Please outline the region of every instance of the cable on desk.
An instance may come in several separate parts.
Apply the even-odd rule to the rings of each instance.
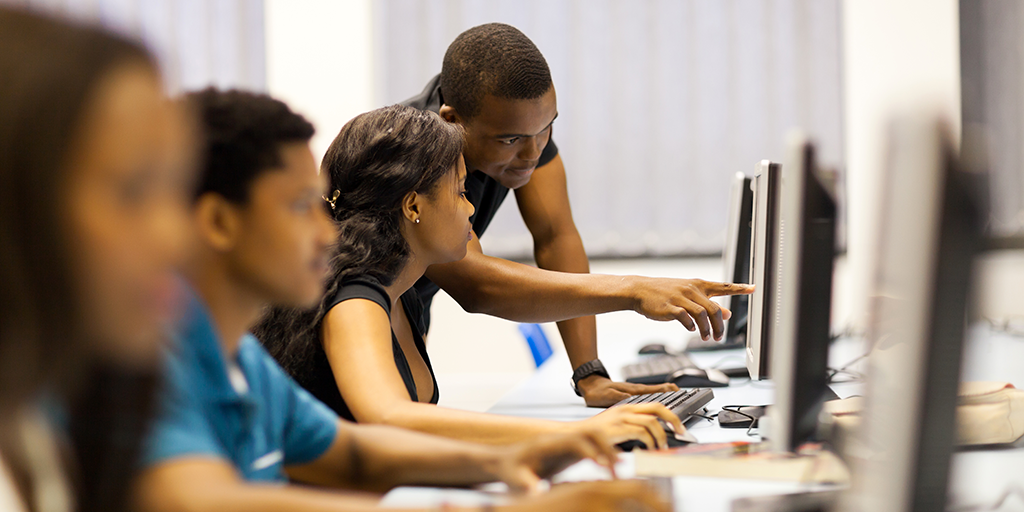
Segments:
[[[830,335],[830,341],[836,341],[840,339],[847,338],[851,338],[864,337],[865,333],[855,328],[852,324],[848,324],[847,326],[835,332]]]
[[[855,358],[838,368],[829,368],[830,372],[827,378],[827,383],[833,383],[856,382],[864,379],[865,375],[861,372],[848,369],[853,365],[868,357],[870,354],[870,350]],[[850,376],[850,379],[841,381],[835,381],[834,378],[840,374],[845,374]]]
[[[748,386],[758,389],[774,389],[774,386],[772,384],[768,383],[761,384],[761,381],[752,379],[748,377],[746,381],[734,385],[730,383],[730,387],[735,388],[735,387]]]
[[[867,377],[863,373],[856,371],[843,368],[834,369],[830,368],[830,372],[827,378],[827,383],[834,384],[854,382],[858,382],[863,380]],[[836,377],[840,375],[847,375],[850,377],[843,380],[836,380]]]
[[[717,413],[709,414],[707,414],[707,415],[696,412],[689,415],[691,416],[700,418],[709,421],[714,421],[715,417],[716,419],[718,415]],[[704,409],[705,413],[708,410]]]
[[[1024,339],[1024,318],[1020,317],[1009,317],[1001,319],[997,319],[988,317],[983,317],[983,320],[988,323],[991,329],[997,332]]]
[[[735,413],[751,420],[751,423],[746,430],[746,435],[749,437],[755,437],[760,434],[752,432],[758,428],[759,418],[746,413],[742,411],[742,408],[747,407],[764,407],[757,405],[725,405],[720,409]],[[715,413],[715,417],[719,416]]]

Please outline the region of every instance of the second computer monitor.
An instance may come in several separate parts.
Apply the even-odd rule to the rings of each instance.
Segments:
[[[742,173],[737,173],[733,178],[730,192],[729,221],[726,245],[723,256],[725,281],[746,284],[750,282],[750,249],[753,197],[751,187],[752,179]],[[733,315],[726,321],[724,345],[736,345],[745,343],[747,327],[749,295],[734,295],[726,297],[724,305]]]
[[[769,350],[774,324],[775,305],[777,301],[776,279],[777,269],[779,197],[781,177],[781,165],[767,160],[757,162],[751,184],[753,204],[749,258],[750,272],[750,283],[755,286],[755,291],[750,295],[748,306],[746,345],[746,364],[751,380],[767,379],[769,367]]]

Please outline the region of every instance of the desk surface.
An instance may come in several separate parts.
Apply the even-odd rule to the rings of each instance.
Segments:
[[[958,506],[994,505],[1005,491],[1014,486],[1024,489],[1024,447],[990,450],[962,451],[954,455],[950,488],[951,504]],[[567,421],[584,419],[604,410],[586,407],[569,386],[569,363],[563,351],[554,355],[528,380],[510,392],[491,409],[490,413]],[[1006,381],[1024,386],[1024,339],[998,333],[979,327],[971,331],[965,352],[963,380]],[[805,484],[714,478],[674,477],[675,510],[728,511],[732,500],[739,497],[784,493],[811,489]],[[625,324],[612,323],[601,329],[600,354],[613,377],[618,379],[621,366],[637,359],[637,349],[659,334],[649,326],[639,331]],[[470,504],[502,499],[500,493],[430,489],[399,488],[388,494],[382,502],[382,506],[410,506],[444,502]],[[714,388],[715,398],[708,406],[713,413],[725,405],[758,405],[772,403],[773,389],[771,381],[752,382],[747,379],[733,379],[733,385],[725,388]],[[721,429],[713,422],[701,420],[691,425],[690,430],[701,443],[748,440],[757,441],[757,437],[748,437],[744,429]],[[833,343],[830,352],[830,367],[842,367],[865,353],[866,346],[859,340],[845,339]],[[742,350],[698,353],[690,357],[701,367],[733,367],[743,365]],[[609,478],[607,472],[591,463],[583,462],[567,470],[556,478],[555,482]],[[842,383],[831,386],[841,398],[861,393],[860,383]],[[631,454],[623,454],[617,470],[622,477],[633,474]],[[1024,496],[1010,497],[1002,508],[991,510],[1024,510]],[[864,360],[850,368],[864,370]]]

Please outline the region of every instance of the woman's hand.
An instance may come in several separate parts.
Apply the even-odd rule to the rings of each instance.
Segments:
[[[664,502],[657,491],[640,480],[619,480],[565,484],[553,487],[551,491],[524,499],[506,507],[500,507],[499,510],[510,512],[543,511],[588,512],[671,512],[671,504]]]
[[[494,473],[515,492],[534,492],[542,479],[548,479],[569,466],[583,459],[590,459],[612,471],[614,477],[614,465],[617,460],[617,452],[607,435],[598,430],[592,429],[564,434],[554,434],[544,435],[532,440],[501,448],[505,453],[497,459],[497,468]]]
[[[659,419],[663,420],[674,428],[676,433],[683,433],[687,430],[681,423],[678,417],[662,404],[654,403],[628,404],[611,408],[591,418],[577,422],[582,432],[596,430],[604,433],[612,443],[619,443],[632,440],[639,440],[649,447],[661,449],[668,447],[667,440],[667,435]]]

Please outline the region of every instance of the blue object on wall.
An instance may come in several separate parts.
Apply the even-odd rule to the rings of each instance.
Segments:
[[[537,367],[539,368],[552,354],[552,350],[549,342],[543,330],[539,324],[532,323],[528,324],[519,324],[518,329],[524,337],[528,344]]]

